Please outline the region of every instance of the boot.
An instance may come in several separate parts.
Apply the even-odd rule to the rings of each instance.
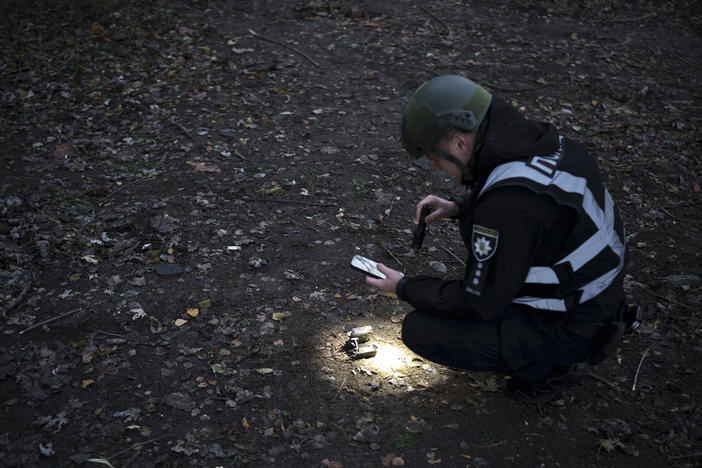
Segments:
[[[528,404],[541,404],[556,400],[562,396],[563,390],[581,384],[588,372],[588,366],[584,361],[567,366],[560,366],[542,379],[537,381],[531,381],[523,378],[513,377],[508,381],[503,392],[508,398]]]

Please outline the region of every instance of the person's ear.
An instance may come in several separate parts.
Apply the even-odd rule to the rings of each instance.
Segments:
[[[465,139],[465,135],[461,132],[455,132],[452,137],[454,143],[460,150],[464,150],[463,149],[467,143]]]

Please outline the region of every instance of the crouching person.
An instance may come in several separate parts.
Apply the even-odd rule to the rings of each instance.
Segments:
[[[384,279],[367,277],[365,282],[385,292],[392,292],[415,308],[402,323],[403,342],[416,353],[439,364],[471,370],[499,372],[511,376],[504,392],[513,399],[537,404],[556,398],[564,388],[578,383],[587,372],[586,363],[601,360],[623,333],[625,306],[622,282],[626,253],[623,225],[616,207],[602,180],[595,162],[581,144],[559,134],[554,125],[527,120],[517,110],[472,81],[456,75],[435,77],[417,89],[405,107],[401,128],[402,145],[413,157],[426,156],[436,170],[444,171],[470,189],[470,193],[447,199],[431,194],[417,204],[417,218],[425,204],[432,206],[425,222],[430,223],[443,218],[457,219],[468,253],[464,278],[448,280],[427,276],[408,277],[380,263],[379,269],[388,276]]]

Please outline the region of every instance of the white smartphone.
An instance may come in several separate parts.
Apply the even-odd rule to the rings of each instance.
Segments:
[[[385,274],[378,270],[376,262],[365,257],[358,255],[354,255],[351,261],[351,267],[357,270],[365,273],[376,278],[383,279],[387,278]]]

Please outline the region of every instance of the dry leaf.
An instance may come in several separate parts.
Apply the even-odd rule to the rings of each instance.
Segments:
[[[220,170],[217,166],[213,165],[209,165],[205,163],[201,162],[188,161],[185,163],[194,167],[195,172],[215,172],[219,174]]]
[[[381,458],[381,464],[386,467],[393,466],[404,466],[405,463],[403,458],[393,453],[389,453]]]
[[[99,263],[99,259],[94,255],[86,255],[80,258],[88,263],[95,265],[96,265]]]
[[[335,154],[340,152],[341,151],[337,148],[332,146],[325,146],[321,148],[320,151],[325,154]]]
[[[189,316],[193,317],[197,317],[199,310],[198,308],[188,308],[186,312]]]
[[[624,445],[616,439],[610,438],[608,439],[599,439],[599,448],[604,449],[607,453],[611,453],[619,447],[620,449]]]
[[[282,322],[283,320],[291,315],[291,313],[287,312],[276,312],[272,314],[272,319],[278,321]]]
[[[188,321],[183,319],[179,319],[181,318],[175,320],[175,325],[179,327],[187,323]]]
[[[243,429],[248,430],[250,426],[249,425],[248,421],[247,421],[246,417],[243,417],[241,421],[242,427]]]

